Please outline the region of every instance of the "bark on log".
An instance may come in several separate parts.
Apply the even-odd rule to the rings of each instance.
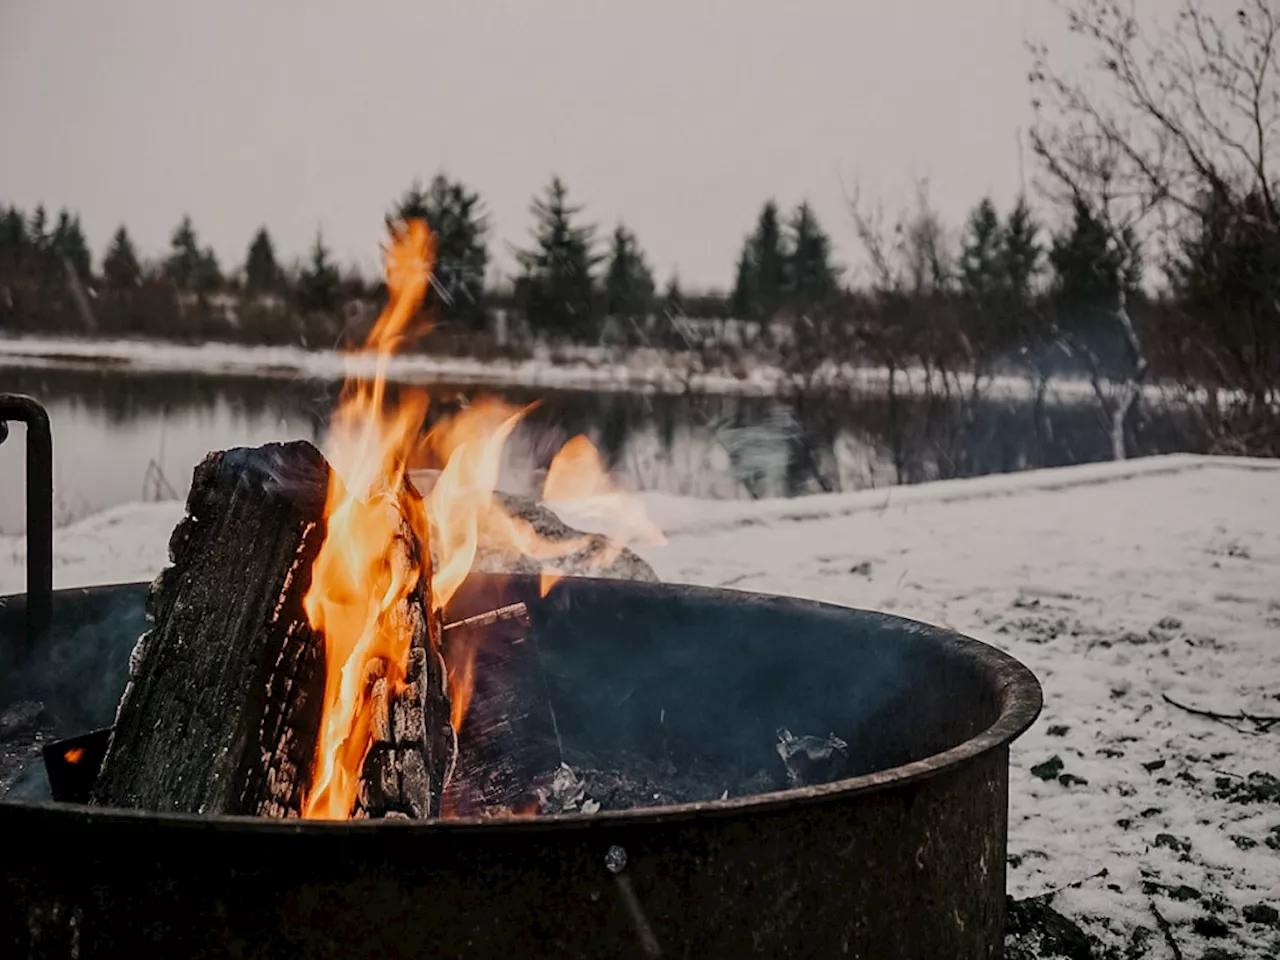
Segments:
[[[93,803],[188,813],[298,816],[313,764],[324,689],[323,642],[309,627],[302,603],[324,532],[322,517],[330,469],[318,451],[306,442],[212,453],[195,470],[185,516],[170,538],[170,565],[152,585],[147,612],[155,626],[139,640],[131,658],[130,677],[119,706],[113,736],[93,791]]]
[[[325,531],[323,512],[330,472],[321,454],[305,441],[213,453],[195,470],[186,516],[170,539],[171,566],[153,584],[147,611],[156,626],[141,638],[131,660],[131,676],[119,706],[112,741],[93,791],[93,803],[191,813],[299,817],[314,767],[325,687],[324,638],[310,628],[302,603]],[[388,695],[384,679],[385,729],[395,751],[388,776],[373,758],[364,773],[378,776],[388,789],[372,794],[362,786],[361,797],[371,800],[353,814],[424,816],[438,810],[443,781],[455,750],[437,628],[430,627],[428,586],[420,586],[396,614],[412,634],[413,647],[405,689]],[[415,563],[421,551],[408,533],[398,545],[395,562]]]

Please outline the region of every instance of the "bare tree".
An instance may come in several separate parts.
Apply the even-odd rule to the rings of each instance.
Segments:
[[[1280,29],[1275,0],[1244,0],[1232,5],[1186,0],[1167,24],[1141,24],[1132,4],[1117,0],[1060,0],[1071,30],[1095,53],[1085,78],[1069,78],[1053,70],[1046,46],[1032,45],[1033,66],[1030,74],[1037,120],[1031,134],[1032,147],[1047,176],[1042,188],[1057,200],[1085,204],[1118,245],[1145,233],[1159,241],[1167,268],[1181,239],[1200,228],[1208,202],[1280,236],[1280,217],[1273,174],[1280,109],[1280,76],[1275,49]],[[1139,396],[1149,367],[1122,282],[1112,312],[1128,349],[1130,369],[1119,389],[1108,394],[1095,375],[1095,389],[1111,420],[1114,454],[1124,457],[1124,424]],[[1120,250],[1121,260],[1136,255],[1136,250]],[[1245,203],[1249,196],[1261,197],[1261,203]]]

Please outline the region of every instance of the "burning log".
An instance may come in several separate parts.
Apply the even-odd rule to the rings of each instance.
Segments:
[[[171,564],[153,584],[147,609],[155,626],[138,642],[108,751],[93,790],[92,803],[190,813],[300,817],[315,778],[326,691],[325,637],[312,628],[304,603],[326,532],[325,505],[332,474],[322,455],[306,442],[212,453],[195,471],[185,517],[170,539]],[[439,643],[439,623],[429,604],[429,576],[420,576],[418,586],[388,615],[411,639],[401,684],[389,685],[392,664],[370,665],[365,694],[372,699],[372,746],[365,760],[356,807],[343,815],[429,816],[439,811],[439,799],[455,749]],[[405,523],[392,563],[415,564],[422,552]]]
[[[651,566],[630,549],[598,533],[588,533],[570,526],[551,510],[533,498],[494,490],[493,502],[506,514],[528,524],[529,528],[547,548],[541,557],[525,556],[510,539],[487,528],[480,528],[477,552],[472,569],[477,572],[535,575],[550,571],[567,576],[585,576],[651,582],[658,582],[658,578]],[[439,478],[439,471],[423,469],[411,472],[412,482],[425,494],[429,493]]]
[[[403,682],[394,690],[387,673],[390,666],[385,659],[372,659],[366,669],[366,685],[371,706],[371,745],[363,763],[360,786],[352,815],[357,818],[396,818],[419,819],[440,816],[442,795],[457,758],[457,742],[451,719],[446,670],[441,651],[441,618],[430,602],[430,577],[422,576],[408,600],[392,617],[392,627],[410,636],[409,651]],[[422,550],[406,525],[394,544],[400,556],[395,562],[421,565]]]
[[[211,454],[195,470],[185,516],[169,541],[171,564],[152,585],[147,611],[155,626],[139,640],[131,659],[130,678],[119,706],[113,735],[93,792],[93,802],[107,805],[206,814],[296,815],[309,783],[324,686],[323,647],[309,626],[301,604],[323,536],[322,514],[330,471],[320,454],[308,443],[295,443]]]

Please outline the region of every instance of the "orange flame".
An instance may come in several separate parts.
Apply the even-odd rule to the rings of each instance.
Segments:
[[[366,344],[378,353],[373,381],[351,381],[330,428],[325,450],[332,468],[325,510],[327,529],[303,604],[311,626],[325,637],[326,679],[321,728],[312,786],[304,800],[302,814],[308,818],[347,819],[351,814],[369,741],[371,719],[367,705],[366,677],[375,661],[384,661],[389,690],[402,684],[411,639],[395,617],[396,607],[417,587],[422,567],[413,562],[404,542],[405,522],[425,550],[428,526],[421,498],[406,496],[406,466],[426,412],[426,399],[418,395],[391,407],[386,398],[386,361],[410,333],[410,325],[428,288],[435,243],[424,221],[413,220],[398,226],[384,255],[389,299]]]
[[[625,546],[634,543],[663,547],[668,542],[660,529],[649,519],[641,501],[620,491],[610,478],[597,450],[587,437],[579,435],[567,442],[554,457],[544,482],[543,502],[550,508],[604,533],[609,541],[605,554],[596,560],[602,567],[611,564]]]
[[[364,347],[377,356],[372,379],[349,378],[324,445],[332,469],[324,514],[327,526],[303,603],[310,625],[325,637],[326,679],[320,731],[311,786],[302,804],[304,818],[345,819],[351,816],[372,731],[371,677],[385,677],[390,693],[403,685],[411,639],[399,607],[420,585],[423,563],[430,559],[432,613],[442,612],[470,572],[481,544],[541,561],[543,594],[560,578],[550,563],[600,540],[589,536],[550,541],[540,536],[529,521],[506,514],[495,497],[505,442],[527,411],[487,398],[442,421],[420,439],[428,407],[426,394],[408,391],[394,403],[387,395],[388,360],[406,341],[423,331],[413,324],[430,283],[436,241],[424,221],[414,219],[394,226],[384,257],[389,298]],[[590,441],[578,436],[555,457],[545,481],[544,498],[551,507],[607,521],[615,538],[598,559],[606,566],[629,541],[666,542],[638,505],[616,491]],[[449,652],[448,677],[453,727],[461,729],[473,694],[476,645],[462,642]],[[424,501],[406,477],[410,461],[424,451],[444,467]]]

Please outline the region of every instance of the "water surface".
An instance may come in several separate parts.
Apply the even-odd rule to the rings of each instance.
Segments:
[[[834,395],[784,399],[733,396],[501,389],[441,385],[430,388],[438,411],[488,392],[518,404],[540,402],[509,441],[502,487],[532,493],[557,447],[573,434],[586,433],[602,451],[619,483],[626,488],[712,498],[787,496],[1102,460],[1110,456],[1109,436],[1093,404],[1052,405],[1038,418],[1029,402],[1009,399],[985,401],[967,412],[938,399]],[[121,503],[185,496],[194,466],[211,450],[301,437],[320,444],[341,388],[334,383],[300,379],[127,371],[110,368],[0,370],[0,391],[31,394],[47,406],[53,424],[55,451],[55,511],[61,524]],[[24,526],[22,428],[15,425],[12,439],[0,448],[0,533],[19,533]],[[1137,439],[1141,453],[1198,450],[1201,442],[1176,413],[1147,410]]]

